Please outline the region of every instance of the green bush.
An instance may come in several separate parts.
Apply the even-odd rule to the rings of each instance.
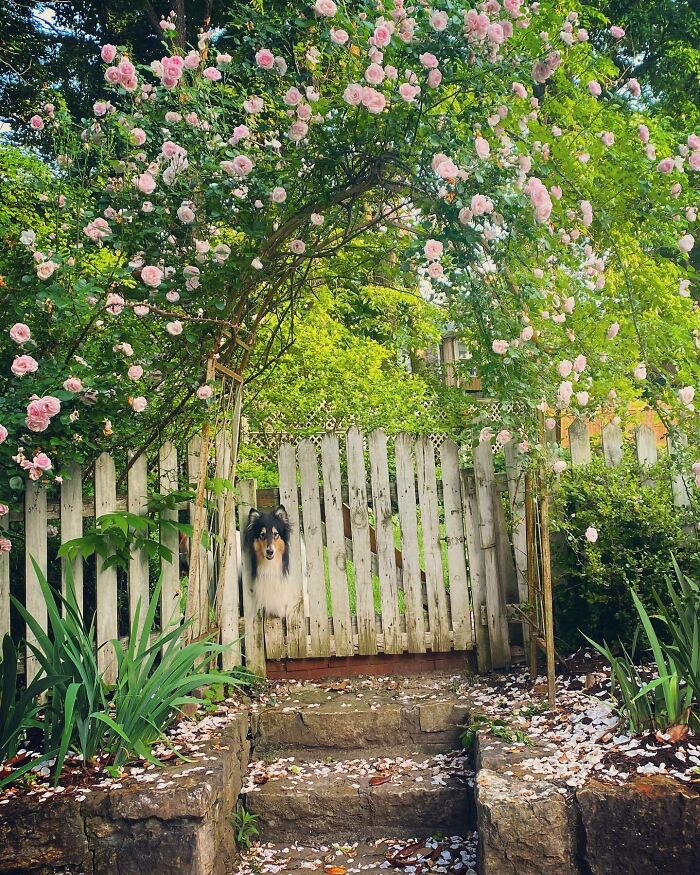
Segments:
[[[629,595],[631,587],[638,593],[643,604],[652,611],[656,606],[651,592],[665,589],[664,575],[672,552],[682,570],[691,575],[697,574],[699,555],[696,536],[686,534],[683,528],[689,521],[685,513],[673,507],[670,485],[672,475],[667,463],[661,463],[647,474],[656,480],[655,485],[642,485],[639,466],[630,459],[614,468],[607,468],[602,459],[597,458],[587,466],[574,469],[562,478],[555,496],[557,504],[552,526],[560,533],[559,544],[555,537],[555,609],[556,631],[564,649],[574,649],[584,643],[581,632],[597,640],[620,641],[629,647],[640,620]],[[599,531],[597,543],[589,543],[584,535],[589,526]]]

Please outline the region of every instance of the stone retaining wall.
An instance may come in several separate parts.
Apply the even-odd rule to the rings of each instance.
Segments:
[[[59,871],[87,875],[224,875],[234,852],[232,814],[241,789],[249,757],[248,714],[244,712],[235,717],[206,751],[208,759],[168,765],[157,773],[158,780],[152,784],[131,783],[121,789],[93,790],[81,803],[71,797],[60,797],[42,802],[26,797],[13,800],[0,811],[0,875],[48,875]]]

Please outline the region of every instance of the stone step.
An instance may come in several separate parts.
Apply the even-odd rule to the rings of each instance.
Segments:
[[[463,751],[430,755],[409,751],[390,758],[304,761],[289,757],[271,763],[261,760],[251,763],[247,783],[242,792],[246,794],[246,808],[258,817],[258,825],[263,839],[276,842],[313,840],[343,835],[362,840],[382,838],[388,835],[404,838],[414,836],[463,835],[474,826],[473,779]]]
[[[248,875],[268,873],[306,873],[310,871],[346,873],[350,875],[367,872],[426,871],[437,873],[461,873],[465,875],[475,875],[476,859],[476,834],[469,834],[464,838],[456,836],[430,842],[425,846],[410,840],[382,839],[371,842],[357,842],[340,839],[325,844],[279,843],[259,843],[252,847],[239,861],[229,875]],[[398,869],[390,863],[392,858],[404,864]],[[414,862],[420,864],[410,868]]]
[[[459,746],[460,726],[468,720],[469,707],[466,701],[443,696],[427,696],[402,702],[355,695],[327,695],[323,690],[306,691],[302,698],[274,708],[264,708],[252,716],[252,742],[258,753],[291,749],[306,749],[321,757],[344,751],[391,751],[407,746],[426,752],[447,751]]]

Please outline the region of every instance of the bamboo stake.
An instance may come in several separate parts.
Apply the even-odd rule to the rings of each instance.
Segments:
[[[537,560],[535,510],[532,489],[532,477],[531,473],[525,473],[525,513],[527,556],[527,567],[529,630],[529,671],[533,684],[537,676],[537,648],[536,637],[537,619],[536,615],[537,603]]]
[[[549,499],[547,485],[544,472],[540,474],[540,517],[543,599],[547,673],[548,696],[550,709],[554,709],[556,692],[555,677],[555,659],[552,582],[549,516]]]

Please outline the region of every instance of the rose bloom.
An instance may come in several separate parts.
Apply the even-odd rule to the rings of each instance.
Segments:
[[[586,529],[585,534],[586,540],[590,543],[595,543],[598,539],[599,534],[596,528],[592,526],[590,526]]]
[[[5,442],[7,438],[9,433],[6,427],[0,424],[0,444]]]
[[[100,55],[103,62],[110,64],[116,56],[117,52],[116,46],[110,44],[106,44],[102,46]]]
[[[78,392],[82,390],[82,383],[80,379],[74,377],[70,377],[64,381],[63,386],[66,391],[74,393]]]
[[[484,159],[488,157],[490,153],[490,146],[488,142],[485,138],[479,136],[475,138],[475,149],[476,153],[479,158]]]
[[[430,260],[436,260],[442,257],[444,249],[443,245],[439,240],[429,239],[424,246],[424,253],[426,258]]]
[[[11,328],[9,333],[12,340],[20,344],[23,344],[31,339],[31,333],[29,327],[23,323],[15,323]]]
[[[426,83],[429,88],[437,88],[441,84],[442,78],[442,73],[438,68],[430,70],[427,78]]]
[[[332,0],[316,0],[314,7],[315,12],[320,16],[329,17],[335,16],[337,9],[336,3]]]
[[[141,273],[141,279],[144,284],[154,288],[157,288],[160,284],[163,278],[163,271],[159,268],[155,266],[147,266],[143,267]]]
[[[272,191],[270,196],[273,203],[281,204],[286,200],[287,196],[286,190],[280,186],[276,186]]]
[[[248,114],[253,114],[258,113],[262,111],[264,105],[264,101],[259,97],[254,96],[246,100],[243,105],[245,110]]]
[[[552,467],[553,472],[558,475],[562,473],[566,470],[567,466],[566,462],[562,460],[557,460]]]
[[[692,235],[686,234],[679,239],[677,243],[678,247],[682,252],[689,253],[693,248],[695,241]]]
[[[635,368],[633,374],[635,379],[642,380],[646,379],[647,373],[646,365],[643,363],[639,363]]]
[[[146,142],[147,138],[146,132],[142,129],[137,127],[131,130],[131,136],[133,141],[135,145],[140,146]]]
[[[31,355],[22,355],[15,358],[11,366],[12,373],[16,376],[22,376],[28,373],[35,373],[38,369],[38,363]]]
[[[615,322],[609,326],[607,331],[606,338],[610,340],[615,338],[619,332],[620,328],[619,323]]]
[[[138,396],[133,398],[131,404],[133,410],[137,413],[143,412],[147,408],[148,403],[146,398],[142,396]]]
[[[274,66],[274,53],[268,49],[261,49],[256,52],[255,57],[256,62],[259,67],[266,70],[271,70]]]
[[[58,268],[58,264],[50,260],[48,260],[37,265],[36,269],[37,277],[42,280],[49,279]]]
[[[421,64],[424,68],[429,69],[437,68],[439,63],[437,57],[433,54],[429,52],[425,52],[419,56],[419,60]]]
[[[688,405],[692,403],[694,398],[695,393],[695,389],[691,386],[686,386],[681,388],[678,392],[679,399],[684,405]]]
[[[533,327],[528,325],[523,328],[520,336],[522,341],[527,341],[531,340],[534,335],[534,331]]]
[[[302,93],[295,87],[290,87],[283,96],[283,102],[288,106],[296,106],[300,103],[303,98]]]
[[[128,377],[133,380],[137,380],[141,378],[143,374],[143,367],[137,364],[135,364],[130,366],[127,372]]]
[[[201,400],[207,400],[211,398],[213,391],[211,386],[207,385],[200,385],[197,390],[197,397]]]
[[[0,539],[0,553],[10,553],[12,546],[11,542],[8,538],[2,537]]]
[[[501,355],[505,355],[508,350],[510,345],[508,341],[504,340],[494,340],[492,344],[492,349],[494,353]]]
[[[295,254],[300,255],[304,253],[306,248],[305,244],[302,240],[298,239],[293,239],[290,244],[290,250]]]
[[[337,29],[332,27],[330,35],[333,42],[338,45],[345,45],[349,39],[349,35],[346,30],[341,28]]]
[[[210,81],[215,82],[221,80],[222,74],[220,70],[215,67],[210,66],[205,68],[203,72],[203,77]]]
[[[171,336],[177,336],[182,334],[183,328],[182,322],[179,320],[174,320],[166,324],[166,329]]]
[[[599,83],[594,80],[588,81],[588,89],[591,94],[596,97],[601,95],[602,89]]]
[[[177,216],[180,221],[185,224],[190,224],[194,222],[195,218],[195,213],[191,206],[186,204],[182,204],[177,211]]]
[[[33,462],[34,467],[42,471],[49,471],[52,467],[52,463],[50,458],[46,453],[40,452],[34,457]]]
[[[358,106],[362,101],[362,86],[356,83],[351,83],[344,89],[343,98],[348,105]]]
[[[448,21],[447,14],[441,11],[432,12],[430,19],[430,23],[433,29],[438,32],[442,32],[446,29]]]
[[[4,516],[8,514],[9,513],[9,509],[8,505],[4,504],[0,504],[0,516]]]
[[[134,181],[136,186],[141,193],[148,195],[154,191],[156,187],[156,182],[154,177],[149,172],[145,172],[134,178]]]
[[[31,117],[29,124],[31,128],[35,130],[39,130],[43,129],[44,125],[42,118],[38,114]]]

